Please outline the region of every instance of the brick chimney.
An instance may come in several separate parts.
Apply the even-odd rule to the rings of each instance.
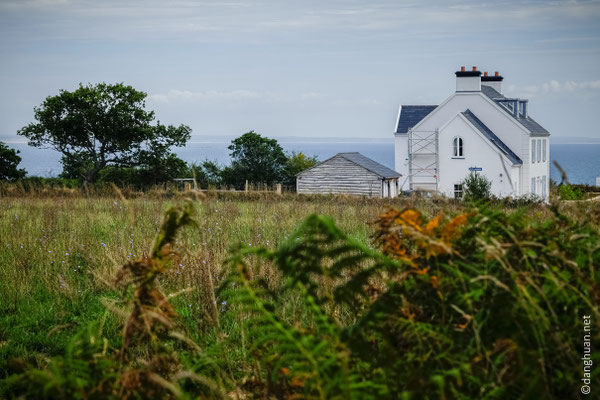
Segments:
[[[497,91],[497,92],[502,93],[502,85],[503,77],[496,71],[493,76],[488,76],[487,71],[481,78],[481,84],[487,86],[491,87]]]

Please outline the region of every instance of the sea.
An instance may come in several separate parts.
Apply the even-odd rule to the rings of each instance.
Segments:
[[[307,155],[317,156],[319,160],[324,160],[340,152],[359,152],[375,161],[394,169],[394,149],[393,140],[357,138],[353,139],[335,138],[324,139],[323,138],[278,138],[280,145],[288,152],[302,152]],[[550,144],[550,162],[557,161],[564,170],[570,183],[595,185],[597,177],[600,177],[600,143],[588,143],[584,144]],[[215,161],[222,165],[230,164],[230,159],[228,147],[231,142],[231,138],[210,137],[203,139],[195,137],[185,147],[173,149],[176,154],[185,161],[198,163],[207,160]],[[26,169],[29,176],[55,177],[61,172],[60,154],[52,150],[32,148],[25,143],[7,143],[7,145],[20,151],[22,159],[20,167]],[[562,176],[552,162],[550,175],[553,180],[560,182]]]

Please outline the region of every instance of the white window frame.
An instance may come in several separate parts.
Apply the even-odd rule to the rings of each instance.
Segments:
[[[547,181],[546,176],[542,176],[541,189],[541,194],[544,199],[547,195]]]
[[[534,139],[530,142],[532,143],[531,158],[531,163],[535,163],[536,161],[536,140]]]
[[[543,139],[542,148],[542,161],[545,162],[546,162],[547,158],[547,140],[545,139]]]
[[[537,162],[540,163],[541,161],[541,145],[542,140],[540,139],[538,139],[537,142]]]
[[[453,150],[453,158],[464,158],[464,141],[462,137],[461,136],[457,136],[455,137],[454,137],[452,142]]]
[[[537,178],[533,177],[531,179],[531,193],[533,194],[537,194],[536,191],[536,179]]]

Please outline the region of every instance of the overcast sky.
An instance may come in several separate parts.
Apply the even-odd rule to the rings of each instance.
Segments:
[[[322,136],[391,137],[399,104],[439,104],[454,91],[454,72],[462,65],[502,73],[507,94],[529,98],[531,115],[554,135],[600,137],[600,1],[357,1],[348,0],[288,1],[198,1],[0,0],[0,141],[16,140],[16,131],[33,120],[33,107],[61,89],[74,90],[79,83],[124,82],[148,93],[147,107],[154,109],[162,123],[190,124],[194,135],[237,135],[253,129],[268,136]]]

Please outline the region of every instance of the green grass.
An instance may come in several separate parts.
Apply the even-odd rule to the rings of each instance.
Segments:
[[[123,294],[115,289],[114,277],[124,263],[150,253],[165,212],[172,204],[183,204],[186,196],[194,201],[196,228],[184,228],[176,243],[181,258],[160,282],[160,287],[170,300],[180,317],[178,323],[188,336],[202,348],[209,349],[222,335],[238,345],[228,349],[228,362],[235,363],[248,358],[249,346],[238,314],[222,313],[218,331],[214,329],[213,303],[216,289],[225,279],[224,262],[231,256],[231,247],[238,243],[251,247],[263,247],[274,250],[284,243],[306,217],[315,213],[331,216],[338,227],[357,243],[373,249],[374,221],[390,207],[418,207],[426,218],[443,213],[451,216],[463,210],[463,205],[450,200],[405,199],[381,200],[326,196],[212,194],[204,198],[163,192],[152,194],[128,193],[128,200],[116,195],[87,197],[69,190],[50,196],[46,193],[18,194],[0,198],[0,380],[21,372],[27,367],[45,368],[53,357],[63,355],[77,332],[101,321],[103,335],[113,349],[120,348],[124,317],[106,304],[110,300],[118,301]],[[596,231],[600,222],[600,204],[596,202],[559,204],[562,213],[575,221],[588,222]],[[279,313],[288,321],[311,326],[303,295],[291,292],[279,303]],[[273,288],[281,282],[281,273],[268,262],[254,270],[253,279],[261,278]],[[526,218],[543,223],[552,212],[548,206],[534,205],[526,211]],[[340,310],[339,320],[350,323],[357,315]],[[231,373],[236,377],[248,376],[249,372],[242,368]],[[512,213],[514,209],[507,207],[505,212]]]
[[[116,271],[126,262],[149,252],[168,205],[182,200],[145,197],[125,201],[117,196],[113,198],[86,198],[78,196],[72,198],[52,197],[45,198],[7,197],[0,199],[2,210],[0,217],[0,377],[11,373],[10,360],[20,359],[40,366],[51,356],[61,354],[73,333],[102,316],[106,309],[100,300],[104,297],[118,298],[111,284]],[[384,202],[353,199],[322,199],[315,202],[276,198],[252,201],[211,198],[196,203],[198,229],[187,229],[177,243],[183,256],[179,264],[162,283],[166,293],[171,294],[186,289],[191,290],[174,299],[174,304],[186,325],[192,328],[202,325],[209,295],[207,285],[207,264],[216,284],[222,276],[222,265],[232,244],[239,243],[255,246],[277,247],[307,215],[317,212],[331,215],[352,237],[369,244],[372,227],[368,224],[387,208]],[[111,312],[106,330],[115,341],[119,340],[119,322]],[[276,279],[274,271],[265,270],[266,276]]]

